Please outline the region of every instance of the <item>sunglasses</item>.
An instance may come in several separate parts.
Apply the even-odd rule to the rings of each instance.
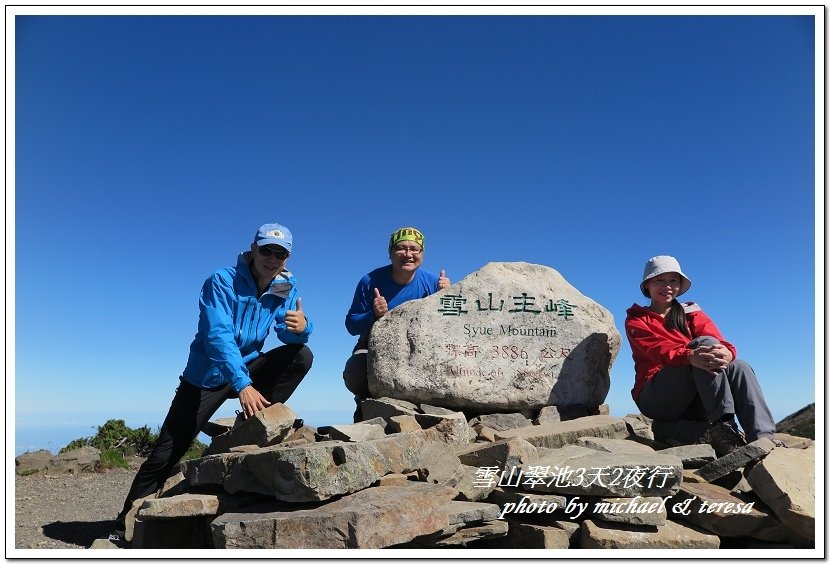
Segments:
[[[272,256],[280,260],[285,260],[290,256],[290,252],[286,250],[273,250],[267,247],[263,246],[258,246],[257,248],[260,254],[264,257],[268,258]]]

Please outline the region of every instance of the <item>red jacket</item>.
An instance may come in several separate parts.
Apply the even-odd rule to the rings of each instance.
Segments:
[[[711,319],[693,302],[682,303],[686,312],[686,320],[691,332],[690,338],[679,331],[665,327],[665,319],[648,308],[635,304],[627,310],[627,316],[625,322],[626,335],[630,344],[635,365],[635,385],[631,392],[635,403],[644,384],[665,366],[690,366],[689,357],[691,350],[685,348],[688,342],[697,337],[704,336],[711,336],[717,339],[730,350],[734,358],[738,356],[734,346],[725,340]]]

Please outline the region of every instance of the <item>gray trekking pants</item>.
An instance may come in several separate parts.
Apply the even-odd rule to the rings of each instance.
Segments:
[[[750,443],[763,435],[770,439],[775,431],[775,424],[753,370],[744,360],[736,359],[715,375],[704,370],[690,366],[664,366],[642,389],[636,403],[641,412],[648,417],[659,420],[696,419],[714,423],[727,414],[735,414]],[[706,336],[697,338],[690,343],[690,349],[700,345],[707,346],[720,343],[715,338]]]

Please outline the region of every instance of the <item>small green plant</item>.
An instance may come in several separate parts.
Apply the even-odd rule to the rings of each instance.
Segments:
[[[18,475],[23,476],[28,476],[39,472],[39,470],[35,468],[29,468],[31,469],[24,470],[18,473]]]
[[[100,470],[106,470],[118,467],[123,468],[128,468],[128,464],[121,452],[115,449],[107,449],[101,452],[100,460],[98,465]]]

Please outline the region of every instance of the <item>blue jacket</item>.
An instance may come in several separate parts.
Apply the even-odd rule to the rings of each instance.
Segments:
[[[389,310],[405,302],[426,297],[438,291],[438,276],[421,268],[417,269],[413,278],[407,285],[401,285],[395,282],[392,277],[392,265],[388,265],[376,269],[363,276],[358,283],[354,295],[352,304],[346,316],[345,323],[347,330],[350,334],[360,336],[356,349],[366,347],[371,329],[375,321],[373,306],[374,298],[374,289],[378,288],[382,296],[386,299]]]
[[[252,383],[245,363],[259,357],[272,323],[279,340],[287,344],[303,344],[307,342],[312,331],[312,323],[309,319],[303,333],[297,334],[287,330],[285,324],[285,311],[296,308],[298,294],[295,277],[286,269],[276,277],[267,291],[259,296],[249,265],[250,251],[240,253],[236,266],[218,270],[203,284],[198,305],[200,312],[197,333],[191,345],[187,365],[182,375],[186,381],[202,389],[215,388],[231,382],[233,390],[237,392]]]

